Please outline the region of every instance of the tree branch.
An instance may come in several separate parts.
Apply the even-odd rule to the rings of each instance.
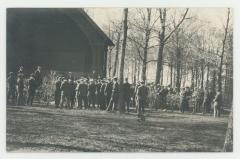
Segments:
[[[184,21],[189,10],[189,8],[187,8],[182,18],[176,26],[175,28],[174,26],[174,28],[164,40],[165,43],[171,36],[179,27],[183,22]]]

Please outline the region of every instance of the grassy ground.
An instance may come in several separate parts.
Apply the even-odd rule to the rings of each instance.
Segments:
[[[56,109],[51,107],[37,106],[30,107],[28,106],[7,106],[7,151],[14,152],[80,152],[85,151],[96,152],[100,151],[109,152],[161,152],[165,151],[169,152],[196,151],[200,152],[204,151],[213,152],[222,150],[227,126],[227,116],[216,119],[210,116],[197,115],[166,112],[150,112],[146,113],[146,122],[138,122],[136,114],[132,113],[122,115],[118,113],[113,114],[96,110],[92,111],[86,110],[75,110]]]

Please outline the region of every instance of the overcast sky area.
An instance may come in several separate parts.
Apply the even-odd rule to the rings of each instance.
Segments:
[[[206,21],[210,22],[210,25],[214,27],[221,28],[225,22],[226,17],[227,13],[227,8],[190,8],[189,13],[189,14],[193,15],[197,15],[200,20]],[[93,19],[102,29],[105,24],[105,26],[109,24],[109,22],[114,20],[118,20],[122,19],[122,15],[123,9],[121,8],[88,8],[88,13]]]
[[[225,23],[226,23],[227,13],[227,8],[190,8],[188,14],[189,17],[197,17],[198,24],[207,24],[205,28],[206,30],[210,30],[212,27],[218,29],[216,30],[220,29],[222,30]],[[89,15],[97,24],[102,30],[106,31],[106,26],[110,25],[112,21],[118,21],[122,20],[123,16],[123,8],[89,8],[88,7],[87,12]],[[185,8],[170,8],[169,10],[168,8],[167,16],[171,15],[172,13],[173,15],[176,10],[176,17],[180,18],[185,11]],[[148,69],[147,74],[149,81],[154,81],[155,73],[155,69]],[[134,15],[136,12],[135,8],[129,8],[129,19],[131,19],[131,15],[132,16],[136,16],[137,14]],[[164,69],[164,73],[167,73],[167,69]],[[164,79],[165,83],[166,82],[168,80]],[[150,65],[148,67],[152,67],[154,66]],[[132,17],[132,18],[136,18],[137,17]],[[158,12],[156,12],[157,14],[158,16]]]

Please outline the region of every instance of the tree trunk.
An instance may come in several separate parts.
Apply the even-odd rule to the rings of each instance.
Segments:
[[[174,73],[174,85],[175,89],[176,87],[177,83],[176,85],[177,81],[177,69],[173,69],[175,70]],[[176,66],[175,65],[175,67],[176,67]]]
[[[170,72],[169,70],[170,64],[169,64],[167,68],[167,75],[166,84],[169,85]]]
[[[183,67],[182,69],[180,65],[180,80],[179,81],[180,85],[180,89],[179,90],[181,89],[182,85],[183,73]]]
[[[209,85],[209,79],[210,65],[208,61],[207,68],[207,75],[206,79],[207,77],[206,82],[206,86],[208,89]]]
[[[164,39],[165,41],[165,29],[166,25],[165,27],[166,19],[166,8],[164,8],[162,13],[161,8],[160,11],[160,17],[161,27],[161,31],[159,31],[159,48],[158,52],[157,65],[156,73],[155,84],[159,84],[160,80],[161,71],[163,63],[162,60],[163,62],[163,52],[165,44]]]
[[[137,59],[135,58],[134,66],[134,70],[133,75],[134,73],[133,83],[136,84],[136,80],[137,66]]]
[[[201,87],[203,90],[204,80],[204,59],[201,59]]]
[[[218,75],[218,91],[221,92],[222,95],[222,73],[223,61],[225,50],[225,45],[227,36],[229,23],[230,9],[228,8],[227,18],[225,30],[223,41],[222,46],[222,50],[220,58],[220,63]],[[220,110],[222,109],[222,105],[224,104],[220,103]],[[218,116],[220,116],[221,110],[219,114]]]
[[[160,84],[162,85],[163,87],[163,65],[161,69]]]
[[[197,64],[195,64],[195,87],[198,88],[198,83],[199,73],[198,70],[199,72]]]
[[[170,86],[173,87],[173,64],[171,62],[170,69]]]
[[[142,72],[141,79],[144,81],[146,81],[146,72],[147,68],[148,48],[150,35],[151,31],[150,29],[151,13],[151,9],[149,8],[147,8],[147,26],[145,30],[145,43],[143,51],[143,59]]]
[[[221,92],[222,92],[222,71],[223,61],[225,50],[225,45],[227,36],[229,23],[230,9],[228,8],[227,18],[225,31],[223,40],[222,45],[222,50],[220,58],[220,63],[218,75],[218,91]]]
[[[137,81],[141,80],[140,79],[140,68],[141,64],[139,60],[138,61],[137,74]]]
[[[111,56],[111,52],[113,50],[108,51],[108,64],[107,62],[108,68],[108,77],[111,77],[111,70],[112,66],[110,65],[112,65]]]
[[[161,71],[163,70],[161,70],[163,63],[162,65],[163,58],[164,42],[163,43],[164,37],[165,32],[164,34],[163,30],[159,36],[159,39],[160,43],[159,41],[160,45],[159,43],[158,58],[157,65],[156,76],[155,83],[158,84],[159,84],[160,80]]]
[[[167,11],[165,7],[162,11],[162,9],[159,9],[160,16],[161,30],[159,32],[159,46],[157,62],[156,76],[155,80],[155,84],[159,84],[160,80],[160,77],[163,66],[163,53],[165,44],[171,36],[178,28],[183,22],[187,14],[189,9],[187,8],[185,13],[182,18],[176,26],[174,26],[174,28],[167,36],[165,35],[166,23],[166,13]]]
[[[121,34],[119,31],[117,34],[116,49],[115,59],[114,64],[113,77],[117,76],[116,75],[117,68],[118,62],[119,51],[120,45],[120,40]]]
[[[194,90],[194,85],[195,87],[194,82],[194,73],[195,75],[194,70],[194,65],[191,70],[191,89]]]
[[[179,47],[178,47],[176,51],[177,55],[177,69],[176,67],[177,71],[176,82],[177,92],[180,92],[181,82],[181,78],[180,80],[181,76],[180,72],[181,70],[181,51]]]
[[[123,36],[122,51],[120,64],[119,79],[120,89],[119,104],[120,108],[120,112],[123,113],[125,112],[124,97],[123,91],[122,90],[124,75],[124,68],[125,54],[127,39],[128,24],[127,26],[128,19],[127,21],[128,15],[128,8],[125,8],[124,11],[124,32]]]
[[[214,70],[213,73],[212,81],[211,86],[211,91],[215,92],[216,90],[216,70]]]
[[[228,128],[226,133],[224,145],[223,150],[223,152],[233,152],[233,113],[231,109],[231,112],[229,116],[228,123]]]

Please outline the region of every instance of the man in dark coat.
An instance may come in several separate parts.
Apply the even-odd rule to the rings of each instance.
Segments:
[[[101,81],[99,78],[96,82],[96,103],[98,108],[100,108],[101,99],[100,90],[102,83],[101,85]]]
[[[125,83],[123,85],[123,91],[122,89],[124,98],[124,103],[127,108],[126,109],[128,113],[130,111],[129,106],[130,106],[131,94],[131,86],[128,82],[128,78],[125,78]]]
[[[213,101],[215,93],[213,91],[209,91],[209,88],[206,88],[204,94],[204,98],[202,106],[203,108],[203,114],[206,113],[210,113],[211,105],[212,101]]]
[[[112,90],[113,83],[112,82],[109,78],[106,86],[104,92],[106,99],[106,104],[108,107],[111,98]]]
[[[20,66],[18,72],[17,76],[20,77],[21,75],[23,79],[24,77],[23,66]]]
[[[209,99],[211,103],[210,103],[206,109],[206,112],[209,113],[211,112],[211,106],[214,99],[216,95],[216,91],[214,90],[210,90],[209,95]]]
[[[145,82],[143,81],[141,81],[141,85],[138,87],[136,95],[137,95],[138,107],[137,111],[138,113],[138,117],[142,118],[144,116],[144,112],[145,112],[144,108],[147,104],[148,98],[148,91],[149,91],[147,86],[145,86]]]
[[[195,102],[193,112],[193,113],[200,112],[201,106],[203,105],[204,97],[204,90],[202,88],[198,89],[196,87]]]
[[[42,81],[41,68],[42,67],[38,66],[36,72],[35,70],[34,76],[36,83],[35,81],[36,85],[36,89],[37,89],[42,85]]]
[[[63,81],[62,81],[60,89],[61,89],[61,101],[60,104],[62,109],[66,100],[66,107],[69,108],[70,103],[69,88],[69,84],[67,80],[68,79],[63,78]]]
[[[34,74],[31,74],[29,79],[28,82],[28,93],[27,104],[31,106],[32,106],[33,100],[35,95],[36,87],[37,86],[36,81],[34,77]]]
[[[160,84],[157,85],[155,91],[156,89],[156,95],[154,104],[156,109],[156,110],[160,108],[161,108],[162,104],[162,92],[163,88],[164,87],[160,86]]]
[[[20,105],[24,105],[24,83],[23,74],[18,74],[17,85],[17,105],[22,106]]]
[[[92,80],[91,78],[90,83],[88,86],[88,104],[90,108],[92,104],[92,108],[96,108],[95,107],[96,93],[95,95],[96,91],[96,87],[95,83],[93,79]]]
[[[106,85],[105,80],[102,80],[101,83],[100,92],[99,92],[100,106],[100,110],[105,110],[106,108],[106,104],[105,91]]]
[[[220,117],[221,106],[222,102],[222,96],[220,91],[218,91],[214,99],[213,100],[214,114],[214,118],[219,117]]]
[[[77,103],[77,108],[80,108],[81,110],[82,106],[82,102],[80,100],[80,91],[79,90],[81,82],[82,84],[82,79],[80,79],[75,82],[77,82],[75,91],[77,92],[75,94],[77,95],[75,96]]]
[[[187,111],[189,107],[189,99],[191,95],[191,93],[189,89],[189,87],[185,87],[187,88],[184,88],[182,94],[181,93],[180,106],[180,110],[183,114],[184,113],[186,109]]]
[[[68,80],[69,79],[74,80],[74,76],[72,72],[68,72],[66,76]]]
[[[139,80],[134,88],[134,89],[133,93],[134,91],[133,96],[133,106],[137,109],[138,104],[137,101],[137,92],[139,85],[140,87],[140,83]]]
[[[61,97],[61,84],[62,80],[61,82],[61,77],[57,77],[57,81],[55,83],[55,104],[56,108],[58,108],[60,103]]]
[[[118,80],[116,76],[113,80],[113,84],[111,98],[109,104],[107,108],[107,111],[115,111],[117,106],[119,94],[119,85],[117,81]]]
[[[15,101],[16,95],[16,80],[14,76],[13,72],[10,72],[7,80],[8,85],[7,96],[7,103],[10,97]]]
[[[164,89],[161,90],[161,106],[162,108],[166,108],[167,106],[167,100],[168,90],[166,86],[162,88]]]
[[[73,79],[69,79],[69,95],[70,105],[70,109],[74,109],[73,108],[75,101],[75,91],[76,85]]]
[[[88,88],[87,81],[83,79],[81,79],[76,89],[77,90],[78,104],[78,108],[82,109],[83,105],[86,110],[88,107],[88,96],[87,98],[88,92]]]

